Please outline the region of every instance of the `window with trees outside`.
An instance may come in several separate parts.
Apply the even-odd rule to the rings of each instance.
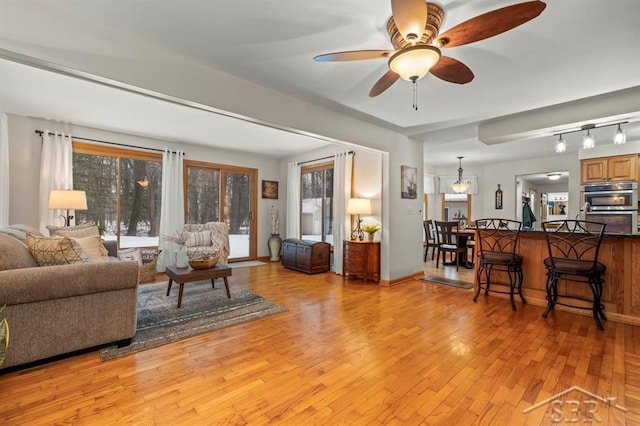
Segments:
[[[73,163],[74,189],[85,190],[87,197],[87,210],[76,212],[76,223],[96,223],[104,232],[103,237],[108,240],[118,240],[119,248],[157,246],[159,242],[158,233],[160,220],[162,159],[161,154],[114,148],[74,142]]]
[[[188,223],[203,223],[215,221],[225,222],[229,227],[230,251],[229,258],[234,260],[255,259],[257,255],[257,231],[255,209],[257,205],[257,169],[186,160],[185,165],[185,182],[186,208],[185,217]]]
[[[302,193],[301,206],[301,222],[302,238],[317,241],[323,241],[333,245],[333,162],[329,162],[320,164],[302,167],[301,172],[301,189]]]

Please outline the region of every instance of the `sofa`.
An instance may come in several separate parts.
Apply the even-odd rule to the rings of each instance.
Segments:
[[[131,261],[121,261],[110,259],[104,261],[87,263],[86,259],[76,263],[47,266],[40,266],[33,253],[25,243],[27,231],[39,234],[36,230],[16,226],[0,229],[0,306],[6,305],[0,316],[8,321],[10,333],[9,343],[1,369],[32,362],[75,351],[115,342],[126,345],[136,333],[137,309],[138,263]]]
[[[223,222],[208,222],[203,224],[185,224],[183,230],[187,235],[186,243],[187,253],[191,259],[201,254],[208,254],[217,253],[219,258],[219,263],[228,264],[228,257],[230,253],[229,234],[229,229],[227,224]]]

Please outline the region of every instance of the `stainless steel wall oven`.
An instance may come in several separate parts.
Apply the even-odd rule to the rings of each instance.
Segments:
[[[582,185],[581,189],[582,203],[584,210],[584,219],[590,221],[606,223],[605,232],[609,234],[627,234],[634,235],[638,233],[638,186],[637,182],[602,182]]]

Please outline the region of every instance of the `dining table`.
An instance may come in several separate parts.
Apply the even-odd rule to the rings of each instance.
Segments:
[[[452,230],[451,233],[456,236],[456,244],[460,247],[468,247],[469,240],[475,240],[476,228],[472,227],[467,227],[463,228],[457,228]],[[470,263],[466,255],[465,257],[456,258],[453,262],[449,263],[454,265],[457,261],[459,266],[469,269],[473,269],[474,265],[472,260]]]

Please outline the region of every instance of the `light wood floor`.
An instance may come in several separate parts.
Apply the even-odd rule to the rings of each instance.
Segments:
[[[69,424],[252,424],[330,424],[334,425],[419,424],[495,425],[550,424],[552,412],[548,403],[526,415],[522,411],[574,385],[604,397],[616,397],[615,403],[628,408],[628,412],[598,404],[596,414],[605,424],[637,424],[640,420],[640,328],[607,321],[604,332],[598,331],[590,317],[554,311],[547,320],[541,318],[541,307],[518,305],[518,312],[512,311],[507,300],[489,296],[472,303],[472,291],[413,280],[388,288],[347,282],[332,273],[310,276],[271,265],[233,270],[231,285],[249,289],[289,309],[285,312],[103,363],[96,351],[22,371],[0,375],[0,425]],[[577,415],[568,400],[563,407],[565,419]],[[567,398],[587,400],[575,389]],[[439,268],[438,273],[454,274],[455,267]],[[424,267],[431,274],[433,269],[429,262]]]

